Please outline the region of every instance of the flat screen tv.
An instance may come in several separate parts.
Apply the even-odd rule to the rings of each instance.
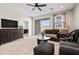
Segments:
[[[11,20],[5,19],[1,19],[1,27],[7,28],[5,27],[14,28],[18,27],[18,21]]]

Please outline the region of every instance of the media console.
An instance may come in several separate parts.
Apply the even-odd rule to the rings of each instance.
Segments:
[[[1,45],[5,43],[13,41],[20,38],[23,38],[23,29],[14,28],[13,30],[13,28],[9,29],[5,28],[7,29],[0,29],[0,43]]]

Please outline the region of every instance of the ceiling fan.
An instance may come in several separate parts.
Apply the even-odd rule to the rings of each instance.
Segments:
[[[44,7],[48,5],[44,4],[41,4],[35,3],[34,5],[30,4],[26,4],[26,5],[35,7],[31,10],[33,11],[37,6],[38,10],[42,11],[43,10],[39,7]]]

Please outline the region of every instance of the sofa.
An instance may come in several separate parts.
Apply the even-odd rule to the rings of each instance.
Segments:
[[[69,33],[71,33],[70,36],[71,37],[73,37],[71,39],[63,38],[64,39],[60,41],[60,47],[59,52],[60,50],[59,54],[62,55],[79,55],[79,30],[77,30],[79,29],[75,30],[71,32]],[[73,34],[73,35],[72,36],[72,34]],[[66,35],[66,37],[67,37],[67,36]]]
[[[58,36],[58,34],[59,30],[57,29],[45,29],[47,30],[43,31],[43,35],[48,36],[51,38],[48,40],[53,41],[59,42],[59,40],[57,36]]]

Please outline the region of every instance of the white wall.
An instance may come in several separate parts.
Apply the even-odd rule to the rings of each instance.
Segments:
[[[79,29],[79,5],[78,3],[74,10],[74,29]]]
[[[69,26],[70,31],[77,29],[79,29],[79,4],[77,4],[73,10],[71,10],[67,11],[66,17],[67,21],[67,25]]]
[[[73,9],[66,12],[66,20],[69,32],[73,30],[74,28],[74,10]]]
[[[26,21],[24,21],[24,29],[28,29],[29,27],[29,23]]]

